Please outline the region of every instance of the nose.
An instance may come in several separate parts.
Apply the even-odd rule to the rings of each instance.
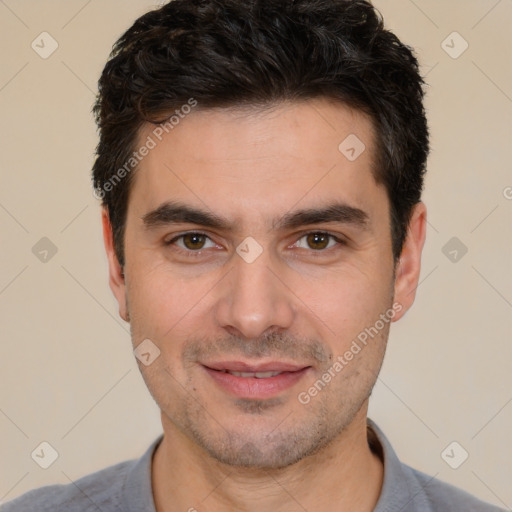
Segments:
[[[234,335],[245,338],[254,339],[272,332],[289,329],[293,322],[296,310],[293,303],[293,294],[280,275],[276,265],[272,266],[272,262],[267,251],[263,252],[255,261],[249,263],[237,254],[234,255],[233,267],[224,280],[220,283],[217,291],[219,295],[215,308],[216,320],[220,326]]]

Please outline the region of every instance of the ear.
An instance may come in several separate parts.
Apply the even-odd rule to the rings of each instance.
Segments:
[[[393,321],[400,319],[412,305],[414,301],[419,280],[421,265],[421,256],[426,236],[426,207],[423,202],[419,202],[414,206],[408,228],[407,234],[397,267],[394,288],[394,302],[401,304],[402,308],[393,318]]]
[[[122,268],[119,262],[114,249],[113,233],[107,209],[103,206],[102,211],[102,220],[104,244],[108,260],[109,270],[109,285],[119,305],[119,313],[122,319],[129,323],[129,316],[126,305],[126,288],[125,279]]]

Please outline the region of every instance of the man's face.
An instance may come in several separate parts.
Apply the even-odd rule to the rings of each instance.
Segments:
[[[164,428],[227,464],[266,467],[287,466],[327,445],[360,414],[366,416],[367,401],[381,365],[388,334],[393,301],[400,302],[401,313],[392,315],[396,321],[413,301],[397,290],[393,272],[388,199],[384,187],[376,185],[371,173],[374,144],[372,125],[366,117],[340,104],[319,100],[288,104],[266,112],[251,113],[222,110],[194,111],[159,141],[148,126],[140,134],[141,145],[149,135],[158,143],[139,164],[130,195],[125,234],[125,282],[111,277],[111,285],[120,305],[122,316],[130,319],[133,347],[148,339],[161,353],[149,366],[139,365],[146,383],[161,411]],[[353,133],[367,147],[354,161],[351,149],[338,145]],[[373,334],[357,353],[352,342],[370,326]],[[189,214],[193,209],[209,215],[216,223]],[[352,351],[353,357],[347,360],[346,351]],[[343,358],[342,368],[334,363]]]

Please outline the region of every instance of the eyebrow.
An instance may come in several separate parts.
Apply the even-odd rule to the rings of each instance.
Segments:
[[[363,230],[369,230],[370,224],[370,217],[365,211],[342,202],[333,202],[323,207],[315,208],[309,208],[287,213],[279,219],[275,219],[272,223],[272,230],[279,230],[294,229],[305,225],[327,223],[337,223],[350,225]],[[168,225],[186,223],[196,224],[208,228],[228,231],[234,229],[238,223],[230,221],[209,211],[172,201],[167,201],[141,217],[146,231]]]

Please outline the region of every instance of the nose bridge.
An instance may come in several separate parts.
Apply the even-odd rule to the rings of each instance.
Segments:
[[[278,272],[273,263],[270,252],[252,247],[249,240],[249,246],[241,244],[233,258],[232,269],[221,290],[217,307],[217,320],[221,327],[238,330],[238,335],[249,338],[256,338],[270,329],[288,329],[293,321],[293,306],[290,295],[286,288],[277,276]]]

